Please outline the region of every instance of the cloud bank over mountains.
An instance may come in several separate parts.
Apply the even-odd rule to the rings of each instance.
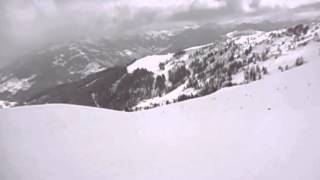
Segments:
[[[111,35],[133,31],[138,31],[146,27],[155,27],[176,24],[213,22],[217,23],[236,22],[242,18],[255,17],[267,17],[267,15],[283,12],[288,12],[301,7],[320,2],[320,0],[296,0],[292,1],[286,0],[72,0],[71,0],[0,0],[0,55],[0,60],[6,58],[3,56],[17,47],[23,48],[37,45],[53,41],[76,38],[80,36],[88,36]]]

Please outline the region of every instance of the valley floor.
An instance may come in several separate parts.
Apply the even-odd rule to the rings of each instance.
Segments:
[[[320,180],[320,94],[320,59],[291,70],[266,77],[262,80],[242,86],[226,88],[212,95],[150,110],[130,113],[112,111],[108,110],[67,105],[48,105],[12,108],[0,110],[0,180],[67,180],[71,179],[86,180],[145,180],[149,179],[158,180],[213,180],[258,180]]]

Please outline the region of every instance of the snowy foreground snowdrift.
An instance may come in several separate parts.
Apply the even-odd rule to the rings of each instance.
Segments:
[[[283,73],[279,73],[248,85],[229,88],[224,89],[212,95],[147,111],[128,113],[66,105],[49,105],[4,109],[0,111],[0,180],[68,180],[72,179],[83,180],[159,180],[292,180],[320,180],[320,174],[320,77],[320,59]]]

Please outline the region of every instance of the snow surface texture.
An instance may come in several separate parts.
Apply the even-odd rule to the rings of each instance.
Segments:
[[[208,96],[147,111],[129,113],[67,105],[47,105],[0,110],[0,180],[68,180],[72,179],[85,180],[144,180],[148,179],[159,180],[211,180],[215,179],[220,180],[320,180],[320,123],[319,119],[320,111],[320,81],[319,77],[320,60],[315,60],[302,66],[283,73],[278,73],[247,85],[227,88]]]

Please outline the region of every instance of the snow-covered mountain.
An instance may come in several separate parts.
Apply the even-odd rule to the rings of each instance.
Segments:
[[[128,67],[129,72],[133,72],[136,69],[143,68],[154,73],[155,76],[164,76],[167,81],[164,83],[175,88],[161,92],[161,95],[140,102],[134,107],[137,109],[153,107],[208,94],[227,86],[233,86],[245,84],[264,78],[264,77],[280,73],[313,61],[319,59],[320,55],[320,23],[310,23],[312,24],[298,25],[293,27],[270,32],[254,31],[234,32],[227,34],[227,39],[223,42],[219,42],[187,49],[182,52],[178,57],[173,54],[161,56],[143,58]],[[179,68],[186,72],[177,79],[176,86],[172,79],[176,77]],[[158,67],[150,62],[154,62],[159,65]]]
[[[4,101],[0,101],[0,109],[3,108],[8,108],[16,106],[16,103],[14,102]]]
[[[313,60],[305,58],[307,62],[302,66],[285,71],[266,76],[262,80],[239,86],[225,88],[211,95],[150,110],[128,113],[101,109],[67,105],[46,105],[14,108],[0,110],[0,180],[23,180],[27,179],[36,180],[44,179],[49,180],[67,180],[71,179],[86,180],[128,180],[152,179],[159,180],[175,179],[192,180],[210,180],[214,179],[225,180],[235,179],[258,180],[299,180],[303,179],[316,180],[320,179],[320,143],[319,139],[320,131],[320,100],[319,55]],[[276,59],[265,62],[278,65]],[[280,60],[280,65],[284,65],[284,60]],[[316,43],[310,42],[311,46]]]
[[[210,42],[220,37],[227,31],[216,28],[204,28],[186,28],[182,30],[172,31],[165,30],[148,32],[131,35],[126,35],[119,37],[110,37],[94,39],[86,38],[76,41],[50,45],[35,52],[24,56],[7,67],[0,69],[0,100],[17,102],[21,102],[46,89],[62,84],[78,81],[90,75],[115,66],[123,66],[145,56],[155,54],[171,52],[192,46]],[[208,35],[208,32],[215,32],[211,35]],[[191,35],[192,39],[189,38]]]
[[[78,82],[62,85],[57,87],[40,93],[27,100],[24,104],[67,103],[85,105],[97,107],[109,108],[119,110],[136,110],[147,109],[210,94],[226,87],[242,85],[263,79],[286,71],[290,71],[305,64],[311,63],[319,59],[320,54],[320,25],[317,21],[309,24],[303,24],[268,32],[250,30],[242,31],[235,31],[227,34],[223,40],[218,40],[206,45],[193,47],[163,55],[154,55],[145,57],[137,60],[124,69],[120,67],[108,69],[99,75],[95,75]],[[103,76],[106,74],[116,74],[109,79]]]

